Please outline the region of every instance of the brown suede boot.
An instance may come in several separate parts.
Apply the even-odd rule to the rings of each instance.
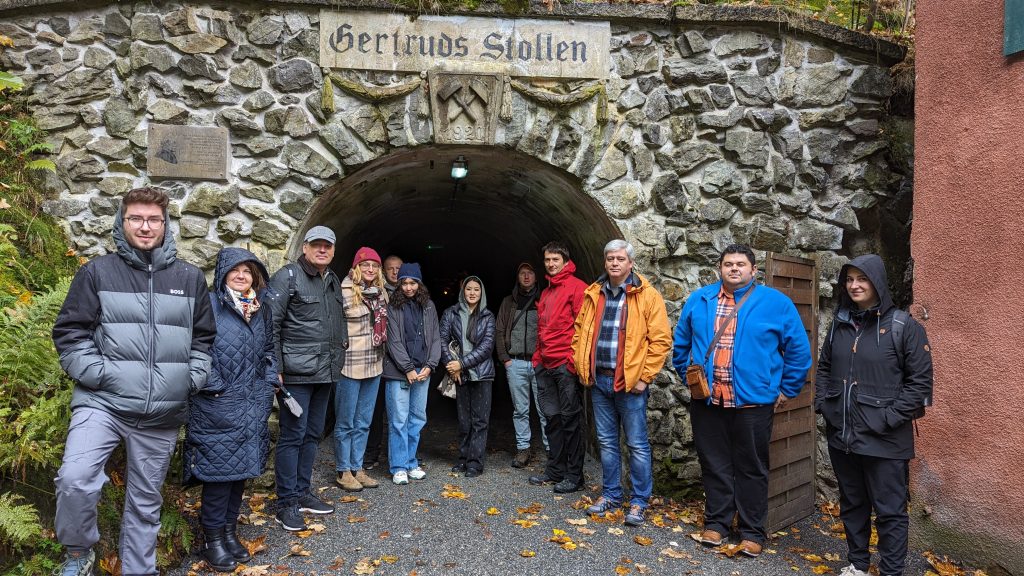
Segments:
[[[363,491],[363,485],[352,475],[351,471],[346,471],[344,472],[338,472],[337,475],[336,483],[346,491],[353,492]]]
[[[361,484],[363,488],[376,488],[379,486],[379,482],[369,476],[364,470],[361,469],[355,472],[355,480]]]

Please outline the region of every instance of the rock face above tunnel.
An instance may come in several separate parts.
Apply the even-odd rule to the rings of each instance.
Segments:
[[[603,212],[603,217],[637,247],[638,266],[664,293],[673,319],[689,292],[712,280],[718,252],[731,242],[818,259],[822,297],[830,298],[836,269],[848,250],[880,249],[879,207],[893,205],[902,177],[893,170],[883,132],[886,100],[893,90],[887,69],[865,55],[864,47],[809,31],[749,18],[741,23],[672,19],[672,7],[643,7],[645,20],[605,7],[611,26],[609,78],[598,81],[516,78],[503,80],[491,162],[472,166],[472,171],[515,170],[515,157],[527,156],[574,182]],[[154,183],[168,191],[181,257],[209,269],[217,247],[246,244],[275,268],[297,250],[303,228],[318,223],[323,205],[346,206],[334,197],[361,169],[402,152],[436,144],[429,85],[419,74],[344,70],[327,97],[319,61],[320,8],[297,3],[268,7],[128,2],[105,6],[62,7],[60,15],[38,10],[4,14],[1,32],[15,41],[0,54],[0,66],[26,79],[29,107],[53,143],[59,172],[44,182],[54,199],[45,208],[65,223],[75,250],[88,257],[110,252],[111,202],[131,187],[152,183],[146,168],[149,123],[226,127],[230,133],[230,173],[225,181],[162,180]],[[686,409],[689,399],[675,375],[663,372],[650,403],[656,462],[672,461],[675,476],[692,479],[695,469]],[[577,218],[567,200],[547,214],[556,221]],[[511,183],[507,201],[531,207]],[[896,220],[904,224],[909,214],[896,212]]]

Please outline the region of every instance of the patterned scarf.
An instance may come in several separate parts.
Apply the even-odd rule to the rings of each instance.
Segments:
[[[388,310],[387,303],[379,288],[374,286],[363,288],[362,293],[363,301],[371,312],[373,319],[373,330],[371,341],[372,345],[376,347],[384,344],[387,339],[387,328]]]
[[[236,309],[240,312],[246,322],[250,322],[252,316],[259,310],[261,306],[256,297],[256,292],[251,287],[245,295],[227,287],[227,292],[231,297]]]

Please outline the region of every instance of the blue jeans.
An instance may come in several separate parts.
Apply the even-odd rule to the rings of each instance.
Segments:
[[[648,390],[638,394],[629,392],[615,392],[613,388],[613,376],[597,375],[592,394],[592,400],[596,429],[600,450],[602,470],[602,495],[608,500],[616,504],[623,502],[623,493],[621,485],[621,461],[619,431],[620,423],[625,433],[626,442],[630,454],[629,469],[633,495],[630,503],[646,509],[652,492],[652,455],[648,437],[647,418],[647,406]]]
[[[548,441],[544,428],[546,420],[540,408],[536,376],[531,360],[524,360],[512,359],[506,370],[509,388],[514,407],[513,420],[515,430],[517,451],[531,448],[530,404],[531,392],[533,396],[537,412],[540,418],[542,440],[546,451],[548,447]]]
[[[390,472],[394,474],[399,471],[409,471],[419,466],[416,456],[421,432],[426,422],[426,408],[429,385],[429,381],[409,383],[405,380],[389,380],[385,380],[385,395],[389,428],[388,441]]]
[[[280,432],[275,452],[275,477],[278,500],[283,503],[295,500],[309,491],[313,466],[317,450],[323,431],[332,383],[302,385],[298,384],[288,386],[288,390],[303,409],[302,415],[297,418],[286,408],[279,411]]]
[[[336,420],[334,432],[336,468],[338,472],[350,471],[355,472],[363,468],[363,459],[367,444],[368,434],[379,387],[380,376],[362,379],[352,379],[343,376],[335,385],[335,397],[334,401]]]

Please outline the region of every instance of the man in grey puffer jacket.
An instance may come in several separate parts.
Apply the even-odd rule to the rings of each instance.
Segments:
[[[92,547],[99,539],[97,506],[106,476],[103,468],[114,449],[124,441],[127,460],[125,479],[126,496],[121,529],[120,556],[123,575],[157,575],[155,544],[160,526],[161,491],[181,424],[185,421],[188,397],[205,386],[210,364],[209,350],[216,332],[203,271],[176,258],[176,247],[167,223],[168,196],[150,187],[128,191],[115,220],[113,232],[117,253],[96,258],[78,270],[52,331],[62,367],[75,382],[71,404],[72,415],[62,465],[55,480],[57,501],[55,525],[58,540],[68,549],[61,571],[62,576],[90,575],[96,560]]]

